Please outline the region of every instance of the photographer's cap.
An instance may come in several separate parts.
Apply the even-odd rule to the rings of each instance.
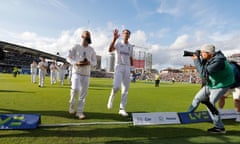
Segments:
[[[214,54],[215,52],[215,46],[210,44],[206,44],[204,45],[199,49],[202,51],[207,52],[211,54]]]

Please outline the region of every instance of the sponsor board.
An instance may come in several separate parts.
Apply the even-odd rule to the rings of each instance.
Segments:
[[[236,111],[233,109],[219,109],[220,115],[222,120],[223,119],[236,119],[237,115]]]
[[[178,114],[182,124],[192,123],[203,122],[211,121],[211,118],[208,112],[206,111],[201,111],[197,112],[179,112]]]
[[[132,113],[133,123],[133,125],[149,125],[166,124],[180,124],[180,121],[178,116],[176,112],[154,112],[150,113]]]
[[[40,124],[40,115],[38,114],[0,114],[0,129],[32,129],[37,128],[38,124]]]

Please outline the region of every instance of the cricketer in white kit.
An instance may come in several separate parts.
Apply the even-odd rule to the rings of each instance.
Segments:
[[[39,71],[39,87],[43,87],[44,85],[45,77],[47,73],[48,64],[45,60],[45,58],[39,58],[41,59],[41,63],[40,61],[38,65]]]
[[[57,78],[57,72],[59,69],[59,68],[56,63],[57,62],[53,61],[50,66],[50,83],[53,84],[51,85],[56,84]]]
[[[38,66],[36,61],[33,61],[30,65],[31,78],[31,82],[34,83],[36,83],[37,69]]]
[[[63,87],[64,83],[65,76],[67,69],[67,63],[64,63],[60,65],[59,68],[58,76],[59,78],[60,83]]]
[[[128,114],[125,110],[127,102],[128,93],[130,81],[130,71],[134,71],[133,64],[133,58],[132,60],[133,54],[133,45],[132,45],[127,41],[130,37],[130,31],[126,29],[122,31],[122,41],[120,41],[116,42],[120,35],[119,36],[118,31],[116,28],[113,33],[114,36],[109,48],[109,52],[111,52],[115,51],[115,56],[116,58],[114,75],[113,86],[111,93],[108,100],[107,109],[111,109],[113,105],[113,101],[116,94],[121,87],[121,100],[120,105],[119,114],[123,116],[128,116]]]
[[[70,101],[69,113],[71,114],[75,114],[75,100],[78,96],[78,106],[77,110],[76,115],[79,119],[84,119],[85,117],[84,112],[83,114],[84,109],[85,101],[87,94],[89,85],[89,81],[91,69],[91,65],[94,66],[97,64],[96,53],[94,49],[90,46],[88,45],[91,43],[91,39],[90,32],[88,31],[84,31],[81,36],[82,40],[82,45],[75,45],[71,50],[70,48],[69,53],[67,57],[67,60],[72,66],[71,89],[70,94]]]

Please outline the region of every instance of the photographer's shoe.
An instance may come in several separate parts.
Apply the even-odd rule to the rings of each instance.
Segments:
[[[214,127],[209,129],[208,128],[208,132],[213,133],[220,133],[225,134],[226,133],[225,128],[218,128]]]

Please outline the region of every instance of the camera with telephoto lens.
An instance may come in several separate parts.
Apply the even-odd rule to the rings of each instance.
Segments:
[[[196,50],[195,52],[188,51],[184,51],[183,57],[184,55],[184,57],[187,56],[191,56],[195,55],[199,57],[200,55],[200,50]]]

